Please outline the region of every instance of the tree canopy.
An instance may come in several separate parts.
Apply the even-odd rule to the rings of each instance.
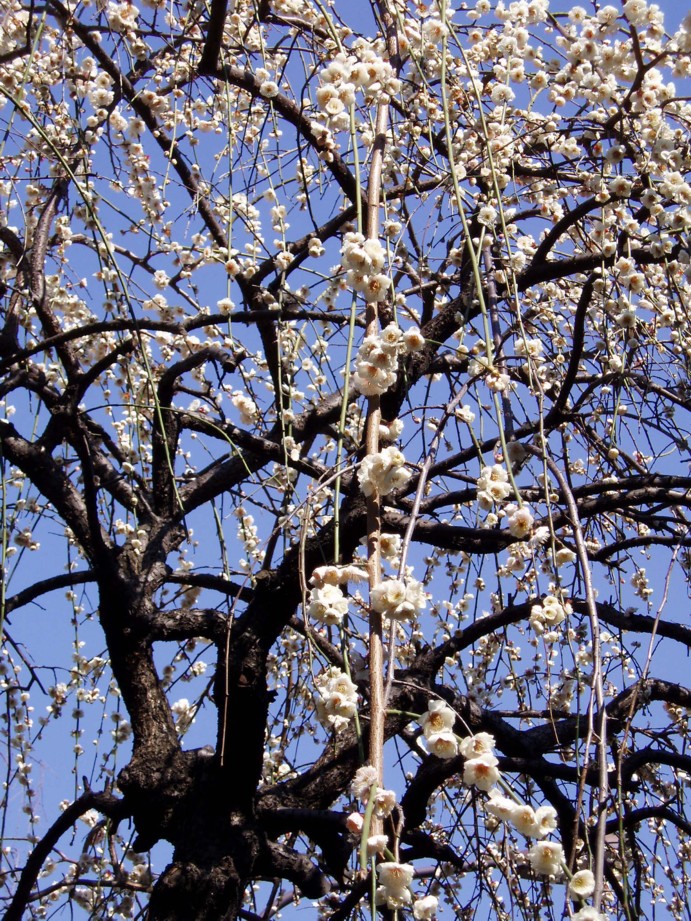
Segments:
[[[573,6],[542,0],[413,3],[406,0],[141,0],[0,0],[0,469],[2,492],[2,900],[6,918],[146,918],[150,921],[257,921],[300,910],[322,918],[634,919],[688,916],[690,859],[688,717],[690,436],[691,16],[670,26],[647,0]]]

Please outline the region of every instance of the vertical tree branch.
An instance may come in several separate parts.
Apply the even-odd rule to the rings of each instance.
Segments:
[[[383,615],[370,607],[369,620],[370,723],[369,746],[369,761],[377,772],[378,784],[382,786],[384,769],[383,758],[385,712],[384,689],[384,656]],[[367,213],[367,239],[377,240],[379,233],[379,216],[382,170],[388,123],[388,103],[380,103],[377,109],[375,125],[375,140],[370,171]],[[367,499],[367,542],[369,587],[371,592],[381,581],[381,559],[380,550],[381,528],[381,498],[377,489]],[[381,421],[380,400],[379,396],[368,397],[368,408],[365,433],[365,455],[375,455],[379,450],[379,428]],[[378,305],[375,301],[367,302],[366,336],[376,336],[379,331]],[[377,835],[380,830],[378,820],[374,817],[372,833]]]

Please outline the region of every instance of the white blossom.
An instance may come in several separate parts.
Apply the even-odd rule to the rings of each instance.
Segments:
[[[484,791],[489,791],[498,781],[500,777],[500,773],[497,767],[498,761],[496,757],[490,753],[484,753],[478,757],[465,761],[463,773],[463,782],[469,786],[474,786]]]
[[[346,819],[346,826],[351,833],[358,836],[360,835],[364,826],[364,818],[362,814],[355,812],[348,815]]]
[[[561,874],[565,858],[562,845],[556,842],[543,842],[536,843],[529,851],[528,856],[531,866],[535,873],[542,875],[550,875],[557,876]]]
[[[421,583],[413,579],[404,580],[388,579],[383,581],[373,588],[370,593],[370,602],[374,610],[385,615],[393,620],[406,621],[414,619],[426,606],[426,595]]]
[[[362,461],[358,470],[358,478],[364,496],[370,496],[377,492],[382,496],[386,495],[396,489],[400,488],[406,484],[411,474],[404,468],[405,458],[401,451],[393,446],[388,446],[378,453],[367,455]]]
[[[259,91],[261,96],[268,99],[275,98],[279,93],[279,86],[274,80],[265,80],[260,84]]]
[[[384,853],[388,845],[388,835],[383,834],[368,837],[366,844],[367,854],[371,856],[379,854],[380,855]]]
[[[433,895],[428,895],[415,901],[413,905],[413,914],[416,921],[430,921],[435,917],[438,907],[438,899]]]
[[[377,772],[375,767],[371,765],[364,765],[357,770],[351,783],[350,790],[353,796],[358,799],[364,804],[368,803],[371,789],[377,782]]]
[[[321,723],[339,731],[345,727],[357,712],[357,687],[346,674],[336,667],[331,667],[316,679],[315,684],[318,693],[317,702],[317,715]]]
[[[454,712],[444,700],[429,700],[427,711],[421,716],[420,721],[424,736],[428,738],[432,735],[447,730],[452,730],[454,726],[456,717]]]
[[[376,868],[380,886],[377,891],[378,899],[390,908],[400,908],[411,903],[412,895],[408,887],[414,878],[414,867],[409,864],[402,864],[391,861],[379,863]]]
[[[509,531],[511,535],[520,539],[524,539],[530,535],[534,520],[532,513],[526,506],[522,506],[513,512],[509,518]]]
[[[374,814],[381,818],[386,818],[392,813],[397,803],[397,799],[395,791],[386,789],[377,789],[374,800]]]
[[[463,738],[460,744],[460,751],[463,756],[468,759],[475,758],[487,753],[492,753],[495,743],[495,739],[491,734],[484,732],[479,733]]]
[[[569,894],[574,898],[584,899],[589,897],[593,894],[595,887],[595,879],[593,873],[586,868],[575,873],[569,881],[568,888]]]
[[[339,625],[348,611],[348,600],[338,586],[327,583],[322,586],[313,588],[309,594],[308,615],[320,622],[329,625]]]
[[[425,344],[425,338],[417,327],[410,327],[403,334],[403,343],[407,352],[412,353],[421,350]]]
[[[548,595],[542,600],[541,604],[534,604],[531,609],[530,619],[530,623],[536,633],[541,634],[560,625],[572,611],[572,606],[568,603],[563,603],[560,599],[553,595]]]
[[[448,759],[456,757],[459,749],[458,740],[452,731],[448,730],[443,730],[426,736],[426,743],[428,751],[432,754],[442,759]]]
[[[572,916],[572,921],[607,921],[607,915],[598,911],[591,906],[586,906],[582,908]]]

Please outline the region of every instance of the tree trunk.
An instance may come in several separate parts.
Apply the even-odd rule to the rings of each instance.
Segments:
[[[190,862],[175,861],[168,866],[156,883],[150,902],[147,917],[149,921],[233,921],[238,917],[247,880],[240,875],[232,857],[228,856],[216,865],[202,865]]]

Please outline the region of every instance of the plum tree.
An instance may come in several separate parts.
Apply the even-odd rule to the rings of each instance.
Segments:
[[[619,919],[687,916],[689,883],[688,650],[689,504],[691,142],[691,16],[667,31],[660,8],[643,0],[565,8],[545,0],[410,3],[405,0],[210,0],[209,4],[179,0],[0,0],[0,298],[0,464],[2,488],[3,767],[1,896],[7,921],[67,916],[187,921],[273,918],[293,904],[321,917]]]

